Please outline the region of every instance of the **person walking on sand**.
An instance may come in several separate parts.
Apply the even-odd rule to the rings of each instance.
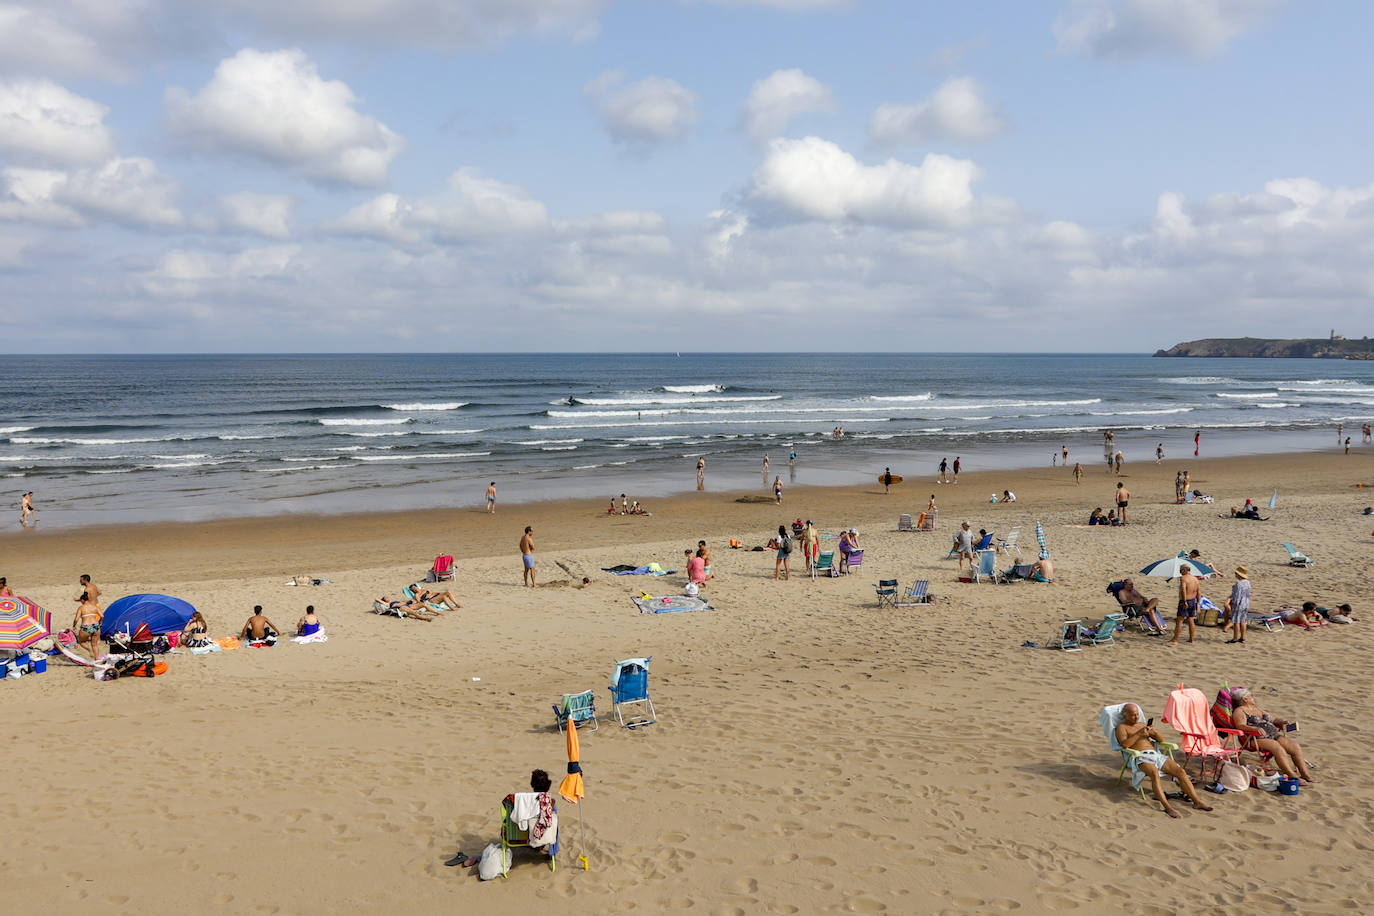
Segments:
[[[519,543],[519,549],[522,555],[523,573],[523,584],[532,588],[536,587],[535,570],[534,542],[532,537],[533,527],[527,526]]]
[[[697,490],[704,490],[704,477],[706,466],[706,458],[700,457],[696,465],[697,475]]]
[[[1081,485],[1081,479],[1084,472],[1081,463],[1076,462],[1073,469],[1073,474],[1076,486]]]
[[[1121,525],[1127,524],[1127,508],[1130,495],[1123,483],[1119,481],[1116,488],[1116,504]]]
[[[790,579],[790,563],[791,541],[786,526],[780,525],[778,529],[778,535],[776,541],[775,573],[774,577],[777,581],[780,571],[783,579]]]
[[[1067,467],[1067,461],[1069,454],[1069,450],[1066,444],[1063,445],[1061,450],[1062,454],[1062,464]]]
[[[487,512],[494,515],[496,502],[496,486],[495,481],[492,481],[486,491],[486,496]]]
[[[1124,463],[1124,456],[1122,452],[1118,450],[1115,455],[1114,461],[1115,467],[1115,472],[1119,477]]]
[[[946,482],[947,476],[948,463],[946,458],[943,457],[939,465],[939,471],[940,473],[937,482],[942,484]]]
[[[1176,645],[1179,639],[1183,622],[1187,621],[1189,636],[1188,642],[1192,644],[1195,639],[1196,620],[1200,597],[1200,586],[1198,578],[1193,574],[1190,566],[1184,563],[1180,568],[1179,595],[1178,606],[1173,635],[1167,645]]]
[[[35,524],[37,520],[36,511],[33,505],[33,492],[31,491],[24,494],[21,499],[21,526],[27,527],[30,515],[33,517]]]
[[[1164,448],[1162,442],[1157,445],[1156,454],[1156,465],[1161,464],[1164,458]]]
[[[1349,455],[1350,451],[1351,439],[1350,437],[1346,437],[1344,441],[1344,454]]]
[[[882,477],[882,481],[884,486],[884,491],[885,495],[890,493],[890,488],[892,481],[892,476],[890,467],[886,467]]]
[[[775,479],[773,483],[773,488],[775,496],[775,501],[780,506],[782,499],[783,484],[779,476],[775,476]]]
[[[77,645],[85,645],[94,660],[98,657],[98,649],[103,613],[98,603],[91,597],[87,591],[83,591],[77,599],[78,605],[71,628],[77,635]]]
[[[961,467],[961,458],[957,456],[953,464],[953,483],[957,485]]]

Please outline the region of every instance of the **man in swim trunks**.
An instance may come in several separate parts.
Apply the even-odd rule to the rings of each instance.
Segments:
[[[1135,588],[1133,580],[1126,578],[1121,589],[1115,594],[1119,604],[1129,613],[1133,613],[1144,618],[1157,630],[1162,634],[1167,628],[1165,622],[1157,609],[1158,599],[1147,598]]]
[[[82,594],[75,600],[79,603],[83,603],[88,601],[93,604],[99,609],[101,606],[100,597],[102,593],[100,589],[91,582],[91,577],[87,574],[82,574],[79,578],[79,583],[82,589]]]
[[[263,614],[262,606],[256,604],[253,614],[245,623],[239,635],[247,639],[251,642],[261,642],[270,645],[275,645],[280,629]]]
[[[1180,565],[1179,600],[1173,635],[1168,645],[1177,645],[1180,636],[1183,621],[1187,621],[1189,636],[1188,643],[1193,643],[1195,638],[1196,620],[1200,597],[1200,583],[1188,564]]]
[[[29,517],[32,515],[36,523],[36,511],[32,503],[33,495],[32,491],[24,494],[21,500],[21,526],[27,527]]]
[[[1127,509],[1129,497],[1129,492],[1122,482],[1118,482],[1116,489],[1116,504],[1120,521],[1123,525],[1127,523]]]
[[[1054,578],[1054,568],[1052,560],[1047,553],[1042,553],[1032,565],[1029,578],[1033,581],[1052,583]]]
[[[532,535],[533,527],[527,526],[519,543],[519,547],[522,557],[524,579],[523,584],[529,587],[536,587],[535,574],[535,568],[534,545]]]
[[[486,491],[486,500],[488,513],[494,513],[496,501],[496,486],[495,481],[492,481]]]
[[[1154,794],[1170,817],[1177,818],[1179,813],[1173,808],[1164,792],[1160,776],[1161,772],[1173,777],[1195,808],[1201,811],[1212,811],[1211,807],[1202,802],[1188,776],[1178,763],[1158,750],[1152,742],[1165,740],[1152,726],[1142,722],[1139,708],[1134,704],[1127,704],[1122,711],[1122,722],[1115,727],[1115,736],[1118,743],[1123,749],[1141,751],[1138,755],[1133,756],[1129,765],[1132,772],[1133,787],[1138,787],[1146,778],[1150,779]]]
[[[1069,455],[1069,451],[1066,444],[1061,448],[1062,454],[1062,464],[1067,467],[1067,459]]]

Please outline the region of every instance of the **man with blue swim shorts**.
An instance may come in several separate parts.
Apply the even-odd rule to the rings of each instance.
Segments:
[[[535,567],[534,546],[532,536],[532,527],[527,526],[519,544],[519,548],[522,555],[524,584],[529,587],[536,587],[535,576]]]
[[[1177,645],[1183,622],[1187,621],[1189,636],[1188,642],[1193,644],[1195,637],[1196,619],[1200,601],[1200,582],[1186,563],[1179,566],[1180,575],[1178,607],[1173,635],[1168,645]]]

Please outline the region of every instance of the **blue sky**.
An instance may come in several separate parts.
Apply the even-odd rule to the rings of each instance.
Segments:
[[[1360,44],[1374,14],[1363,4],[1248,0],[1074,0],[964,4],[838,0],[301,0],[289,5],[260,0],[22,0],[0,6],[0,333],[29,352],[676,350],[1148,350],[1200,336],[1364,334],[1374,289],[1371,58]]]

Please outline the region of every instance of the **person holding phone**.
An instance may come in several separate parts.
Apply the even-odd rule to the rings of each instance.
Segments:
[[[1153,743],[1164,739],[1152,726],[1153,718],[1144,723],[1140,722],[1141,710],[1134,704],[1127,704],[1122,711],[1122,719],[1115,729],[1116,741],[1124,749],[1141,751],[1138,755],[1133,756],[1129,764],[1132,772],[1133,786],[1137,787],[1148,777],[1154,794],[1170,817],[1177,818],[1179,814],[1170,803],[1163,787],[1160,772],[1173,777],[1195,808],[1201,811],[1212,811],[1211,807],[1202,801],[1186,773],[1177,762],[1157,749]]]
[[[1245,688],[1232,688],[1232,726],[1245,734],[1247,749],[1270,753],[1275,765],[1284,775],[1299,779],[1305,784],[1315,782],[1295,735],[1296,723],[1273,717],[1257,705],[1250,691]]]

